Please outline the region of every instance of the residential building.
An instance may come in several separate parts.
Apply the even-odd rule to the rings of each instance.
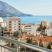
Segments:
[[[1,16],[0,18],[0,22],[3,22],[3,18]]]
[[[6,22],[4,21],[2,22],[0,22],[0,24],[4,29],[6,26]]]
[[[19,17],[12,17],[8,19],[7,24],[7,28],[9,32],[13,32],[12,33],[20,30],[20,21],[21,21]]]
[[[50,22],[50,26],[52,29],[52,22]]]
[[[45,32],[47,35],[48,36],[52,36],[52,28],[48,28],[50,29],[46,29]]]
[[[29,34],[37,36],[36,35],[36,31],[38,27],[38,25],[32,24],[22,24],[21,27],[23,28],[21,28],[24,33],[24,31],[27,32]]]
[[[2,27],[6,27],[6,20],[5,22],[1,16],[0,19],[0,26]]]
[[[50,25],[49,22],[45,21],[43,21],[41,22],[42,26],[46,26],[46,28],[49,28]]]

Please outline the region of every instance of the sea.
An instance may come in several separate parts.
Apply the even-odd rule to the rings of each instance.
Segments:
[[[50,23],[51,21],[52,23],[52,16],[20,16],[19,18],[21,19],[21,23],[24,24],[30,24],[28,23],[33,24],[39,24],[43,21],[46,21]],[[5,18],[7,17],[5,17],[2,19],[7,20],[9,18],[11,17],[9,17]]]
[[[43,21],[52,22],[52,16],[24,16],[19,18],[21,18],[22,25],[23,24],[29,24],[27,23],[37,24],[41,23]]]

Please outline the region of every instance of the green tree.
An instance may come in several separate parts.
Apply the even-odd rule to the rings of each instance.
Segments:
[[[32,45],[32,40],[31,39],[27,39],[27,43],[31,43]]]
[[[3,32],[5,28],[0,25],[0,33],[2,37],[4,34]]]
[[[39,27],[38,26],[37,31],[40,31],[42,35],[47,35],[45,34],[46,26],[43,26],[42,23],[41,23]]]
[[[46,47],[49,49],[51,49],[51,45],[50,44]]]
[[[13,33],[15,34],[13,35],[14,37],[18,37],[20,33],[20,32],[17,31]]]

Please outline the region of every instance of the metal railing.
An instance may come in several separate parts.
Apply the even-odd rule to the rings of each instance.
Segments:
[[[52,50],[51,50],[44,48],[34,45],[26,43],[19,41],[9,38],[2,36],[0,36],[0,39],[6,41],[6,40],[10,42],[15,44],[17,47],[15,49],[9,48],[4,46],[0,46],[3,48],[4,47],[4,49],[6,49],[10,51],[11,52],[20,52],[20,46],[22,46],[28,48],[32,50],[36,50],[40,52],[52,52]],[[1,48],[1,50],[2,50],[2,49]],[[26,51],[25,50],[25,52],[26,52]]]
[[[4,46],[0,45],[0,52],[15,52],[15,50],[11,48]]]

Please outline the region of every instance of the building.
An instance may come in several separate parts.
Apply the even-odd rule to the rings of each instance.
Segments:
[[[43,27],[46,26],[46,28],[49,28],[50,24],[46,21],[42,21],[41,23]]]
[[[20,20],[21,22],[20,18],[14,17],[12,17],[8,19],[7,24],[7,28],[8,32],[12,32],[12,33],[20,30]]]
[[[0,22],[0,26],[4,28],[6,27],[6,22],[4,21],[2,22]]]
[[[51,28],[50,27],[50,24],[46,21],[42,21],[37,31],[37,33],[42,35],[45,36],[47,32],[46,33],[47,29]]]
[[[3,18],[1,16],[0,18],[0,22],[3,22]]]
[[[52,29],[52,23],[51,21],[50,26]]]
[[[3,20],[1,16],[0,19],[0,26],[3,26]]]
[[[50,29],[46,29],[45,32],[47,35],[48,36],[52,36],[52,28],[48,28]]]
[[[32,24],[22,24],[21,27],[23,28],[21,28],[24,33],[24,31],[27,32],[29,34],[37,36],[36,35],[36,31],[38,27],[38,25]]]

